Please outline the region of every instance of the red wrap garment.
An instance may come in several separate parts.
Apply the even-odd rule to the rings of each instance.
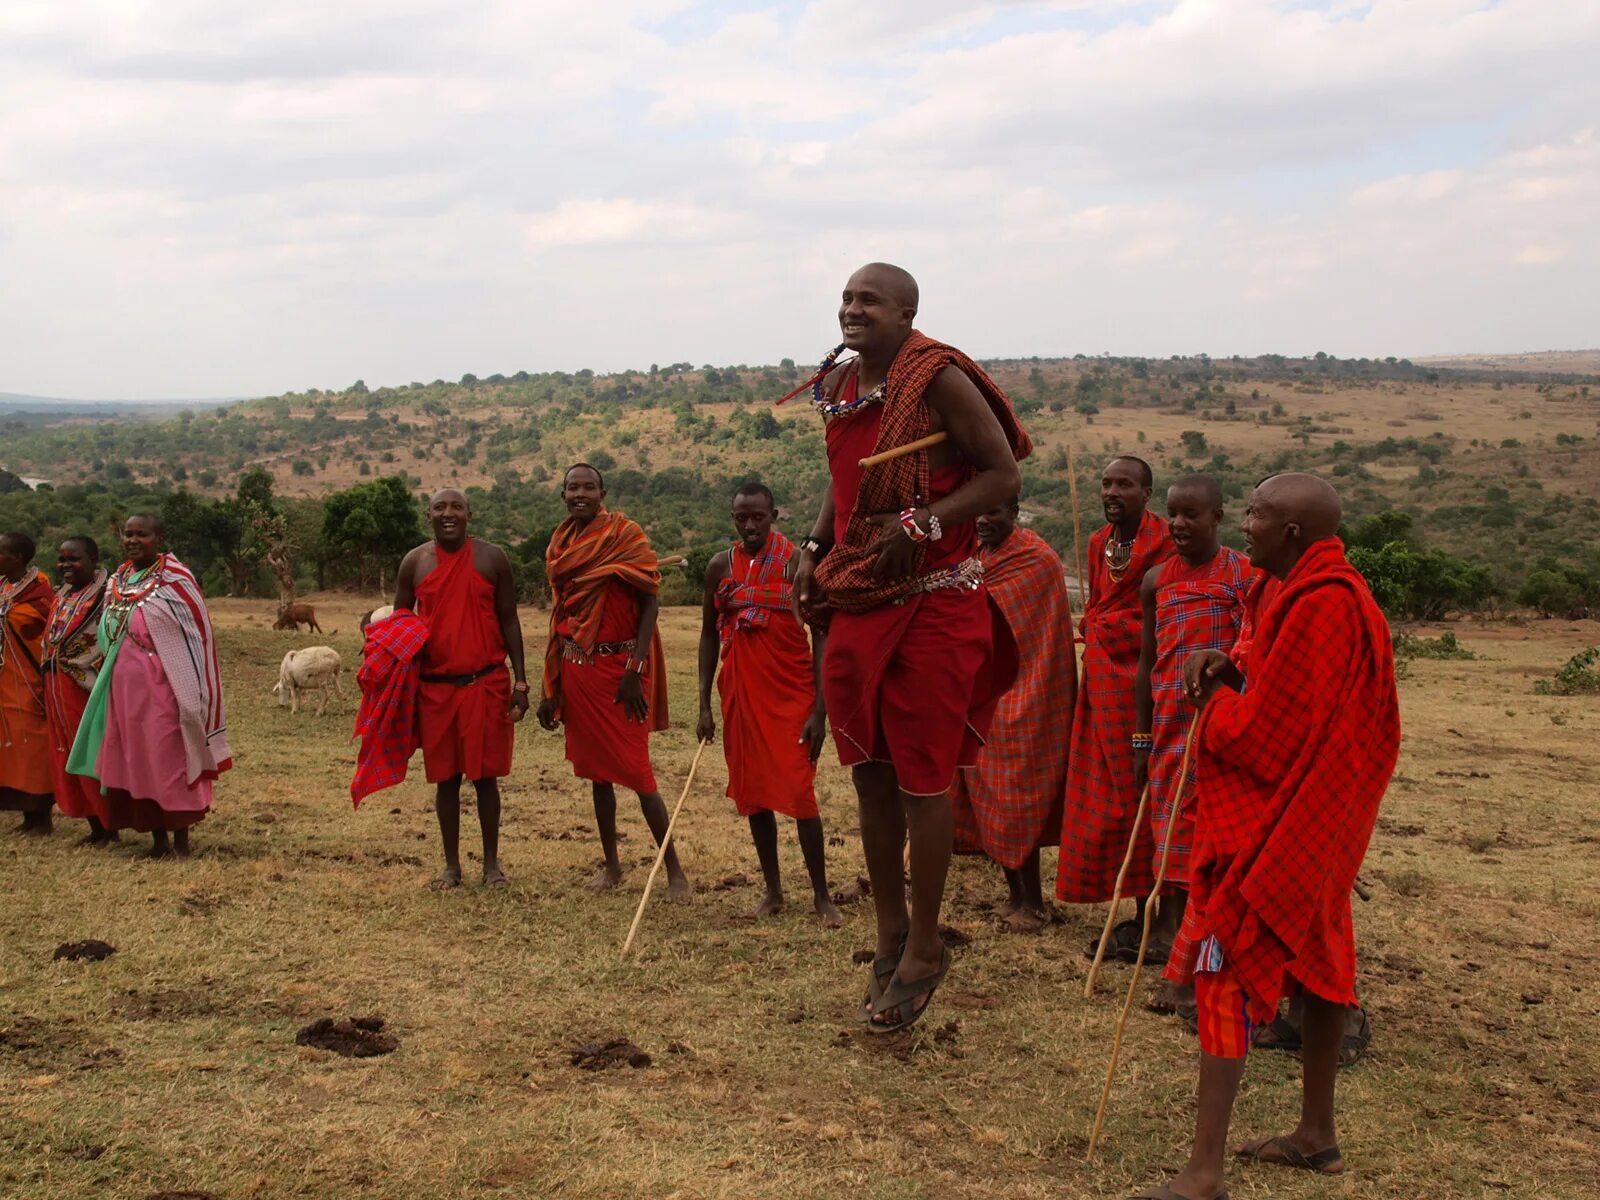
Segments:
[[[1191,895],[1183,929],[1167,969],[1167,977],[1182,984],[1193,977],[1199,943],[1214,936],[1226,965],[1246,991],[1254,1020],[1269,1020],[1291,982],[1332,1003],[1354,1004],[1355,955],[1350,894],[1399,752],[1400,728],[1390,631],[1364,580],[1346,559],[1340,541],[1329,537],[1310,546],[1257,619],[1243,694],[1220,689],[1208,703],[1197,733],[1201,777]]]
[[[730,551],[730,573],[715,590],[722,659],[718,682],[723,725],[723,743],[730,777],[727,792],[741,817],[768,810],[802,821],[819,815],[814,789],[816,767],[800,737],[815,705],[816,694],[812,650],[805,631],[792,614],[787,570],[794,548],[785,535],[773,530],[761,556],[753,557],[737,543]]]
[[[1091,536],[1087,556],[1088,604],[1080,625],[1085,639],[1079,694],[1075,710],[1057,882],[1057,897],[1064,902],[1097,903],[1110,900],[1133,827],[1138,805],[1131,740],[1136,724],[1134,689],[1142,640],[1143,610],[1139,592],[1145,572],[1174,553],[1166,522],[1146,509],[1135,536],[1129,566],[1114,580],[1104,554],[1115,527],[1107,525]],[[1154,881],[1150,865],[1150,837],[1144,829],[1123,892],[1148,892]]]
[[[427,626],[427,638],[420,655],[421,677],[418,693],[418,711],[426,780],[431,783],[446,782],[461,774],[470,780],[505,777],[511,770],[515,725],[507,715],[510,699],[510,677],[505,667],[507,652],[495,607],[495,585],[475,568],[475,540],[470,538],[454,553],[435,543],[436,567],[415,584],[416,613]],[[442,677],[464,678],[478,676],[461,685]]]
[[[46,576],[30,567],[16,584],[0,578],[0,789],[13,789],[14,796],[0,801],[0,807],[23,811],[48,812],[52,802],[51,742],[46,719],[45,680],[41,670],[45,632],[56,599]]]
[[[914,594],[858,612],[835,611],[830,622],[823,669],[824,691],[840,762],[848,767],[872,760],[893,763],[900,789],[910,795],[937,795],[948,791],[958,767],[974,764],[999,700],[1016,676],[1015,646],[1008,626],[984,589],[955,586]],[[836,545],[845,542],[864,473],[858,460],[874,453],[885,406],[874,404],[828,421],[826,439],[834,499]],[[955,567],[976,553],[975,523],[970,520],[945,525],[941,541],[925,543],[923,574]],[[970,478],[970,466],[961,462],[930,470],[925,504],[951,494]],[[853,371],[843,385],[841,403],[854,398],[856,379]]]
[[[1170,821],[1193,711],[1188,701],[1183,682],[1184,663],[1191,654],[1204,650],[1230,651],[1238,638],[1251,571],[1248,561],[1236,551],[1223,546],[1211,561],[1194,567],[1176,553],[1163,564],[1156,587],[1155,658],[1151,671],[1152,719],[1152,748],[1149,756],[1150,812],[1154,864],[1158,865],[1170,835],[1164,890],[1188,887],[1194,833],[1194,801],[1198,766],[1191,760],[1177,821]]]
[[[564,726],[566,756],[576,776],[598,783],[620,784],[644,796],[658,790],[649,754],[649,733],[668,728],[664,656],[658,631],[644,655],[647,665],[642,682],[649,712],[645,722],[631,721],[616,697],[629,658],[637,652],[640,594],[656,595],[660,580],[655,555],[642,528],[619,512],[601,511],[582,528],[569,518],[558,527],[546,552],[547,571],[552,591],[551,637],[546,656],[544,693],[557,701],[557,713]]]
[[[1017,527],[998,548],[979,548],[989,594],[1006,619],[1018,647],[1018,674],[1014,686],[1000,699],[988,742],[975,766],[960,769],[951,793],[955,825],[955,848],[958,853],[984,853],[1005,868],[1018,871],[1038,847],[1056,844],[1059,834],[1077,682],[1070,605],[1062,564],[1056,552],[1034,531]]]
[[[105,573],[99,571],[95,580],[76,592],[60,589],[44,642],[44,660],[47,718],[50,737],[50,760],[56,803],[69,818],[94,818],[108,826],[109,810],[96,778],[69,773],[66,763],[88,702],[89,694],[102,661],[97,632],[105,590]]]

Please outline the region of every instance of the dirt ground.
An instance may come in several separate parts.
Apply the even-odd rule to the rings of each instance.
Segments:
[[[352,697],[321,718],[277,708],[268,692],[285,649],[326,641],[356,666],[358,600],[313,596],[328,637],[271,632],[271,602],[216,604],[236,761],[186,863],[141,861],[136,841],[104,851],[79,850],[66,822],[47,841],[0,840],[0,1194],[35,1200],[207,1193],[221,1200],[516,1197],[1116,1198],[1164,1176],[1186,1148],[1198,1047],[1180,1024],[1135,1010],[1098,1161],[1083,1157],[1127,968],[1111,967],[1096,998],[1082,998],[1083,946],[1104,910],[1073,910],[1039,937],[1000,934],[989,908],[1004,890],[994,869],[967,858],[953,871],[946,920],[968,941],[916,1036],[869,1041],[850,1020],[865,979],[851,955],[871,944],[870,903],[847,907],[845,929],[827,933],[810,917],[794,835],[783,833],[789,910],[757,924],[754,851],[728,800],[720,755],[708,753],[681,822],[683,861],[700,889],[689,907],[651,901],[634,962],[617,959],[652,853],[632,800],[621,805],[625,886],[599,899],[582,888],[598,861],[588,790],[564,764],[559,737],[525,724],[506,791],[504,857],[511,888],[428,892],[438,853],[430,790],[417,779],[350,809]],[[1362,991],[1377,1030],[1369,1057],[1341,1078],[1342,1141],[1350,1173],[1335,1181],[1257,1167],[1232,1171],[1235,1198],[1592,1197],[1600,1190],[1600,950],[1593,932],[1600,915],[1600,701],[1533,695],[1533,682],[1600,637],[1600,623],[1461,624],[1450,626],[1476,661],[1414,661],[1401,684],[1406,743],[1366,866],[1375,898],[1357,906]],[[695,613],[665,614],[674,727],[653,742],[663,793],[675,800],[693,749]],[[1261,1052],[1252,1057],[1235,1127],[1239,1137],[1287,1130],[1297,1105],[1297,1063]],[[818,784],[836,888],[862,869],[848,776],[825,757]],[[380,1013],[394,1052],[351,1058],[295,1040],[308,1025]],[[104,961],[53,961],[55,947],[91,938],[117,947]],[[536,659],[545,617],[530,610],[524,623]]]

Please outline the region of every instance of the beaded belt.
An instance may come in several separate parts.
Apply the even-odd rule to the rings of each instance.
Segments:
[[[562,660],[579,664],[587,664],[595,658],[620,654],[631,655],[637,646],[637,639],[597,644],[592,653],[585,651],[581,644],[571,639],[564,638],[562,646]]]
[[[912,581],[911,590],[914,595],[953,587],[975,590],[983,584],[984,568],[982,561],[976,557],[970,557],[953,567],[937,570]]]

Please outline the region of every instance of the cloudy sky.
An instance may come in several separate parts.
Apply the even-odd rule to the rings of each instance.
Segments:
[[[1600,4],[1589,0],[782,0],[338,0],[6,0],[0,7],[0,391],[83,397],[221,396],[531,370],[818,359],[833,343],[836,294],[852,267],[875,257],[902,263],[922,281],[922,328],[979,355],[1310,352],[1371,355],[1593,347],[1600,337]]]

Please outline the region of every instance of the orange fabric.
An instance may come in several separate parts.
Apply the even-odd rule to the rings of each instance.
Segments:
[[[43,574],[37,574],[28,582],[23,583],[3,616],[3,659],[0,663],[0,786],[33,796],[49,796],[53,791],[42,669],[44,634],[54,602],[54,593]]]
[[[431,783],[447,782],[460,774],[471,780],[505,777],[511,770],[515,726],[507,715],[510,696],[510,676],[504,668],[506,649],[495,609],[495,585],[476,569],[474,543],[470,537],[459,551],[449,552],[435,544],[437,566],[415,585],[416,613],[428,625],[428,636],[420,657],[423,680],[419,686],[418,713],[426,779]],[[496,668],[466,686],[426,680],[428,675],[470,675],[489,667]]]
[[[958,853],[985,853],[1002,866],[1016,871],[1040,845],[1055,845],[1059,839],[1076,687],[1076,665],[1069,600],[1060,557],[1032,530],[1017,528],[998,548],[980,547],[989,595],[1004,616],[1017,642],[1019,670],[1016,682],[1000,700],[986,744],[975,766],[959,770],[951,794],[955,823],[955,846]]]
[[[1223,1059],[1241,1059],[1246,1057],[1252,1041],[1256,1025],[1251,1016],[1248,995],[1231,966],[1224,962],[1218,970],[1197,971],[1193,977],[1197,1015],[1197,1030],[1203,1053]]]
[[[550,637],[545,656],[543,696],[555,699],[558,720],[564,713],[562,639],[574,640],[589,656],[601,642],[633,638],[637,631],[637,612],[633,628],[617,638],[600,636],[607,596],[615,594],[607,585],[614,581],[646,595],[658,596],[661,578],[654,551],[641,527],[621,513],[602,510],[582,528],[570,517],[557,526],[546,552],[547,577],[552,591]],[[663,731],[668,726],[665,660],[658,630],[649,648],[644,683],[649,710],[647,731]]]
[[[740,626],[729,614],[723,625],[728,639],[718,680],[723,722],[723,743],[730,776],[727,791],[741,817],[768,810],[800,820],[819,816],[814,790],[815,766],[799,737],[816,701],[812,649],[803,628],[790,612],[773,610],[765,626]],[[737,585],[749,583],[757,562],[738,544],[730,552],[730,581]],[[791,549],[784,538],[785,553],[774,558],[771,569],[781,585]],[[719,588],[715,597],[719,612],[726,612],[729,589]]]
[[[562,716],[566,756],[576,776],[598,783],[620,784],[643,795],[657,790],[649,753],[650,722],[632,722],[616,699],[629,656],[624,653],[597,654],[587,661],[569,660],[561,662]],[[638,622],[638,595],[629,584],[612,577],[602,591],[599,623],[595,630],[596,644],[625,642],[636,637]],[[647,668],[644,686],[647,697],[660,690],[663,727],[665,715],[664,688],[653,688],[652,674],[659,681],[660,668]],[[557,636],[570,636],[558,622]],[[656,712],[656,701],[651,699],[651,712]]]

